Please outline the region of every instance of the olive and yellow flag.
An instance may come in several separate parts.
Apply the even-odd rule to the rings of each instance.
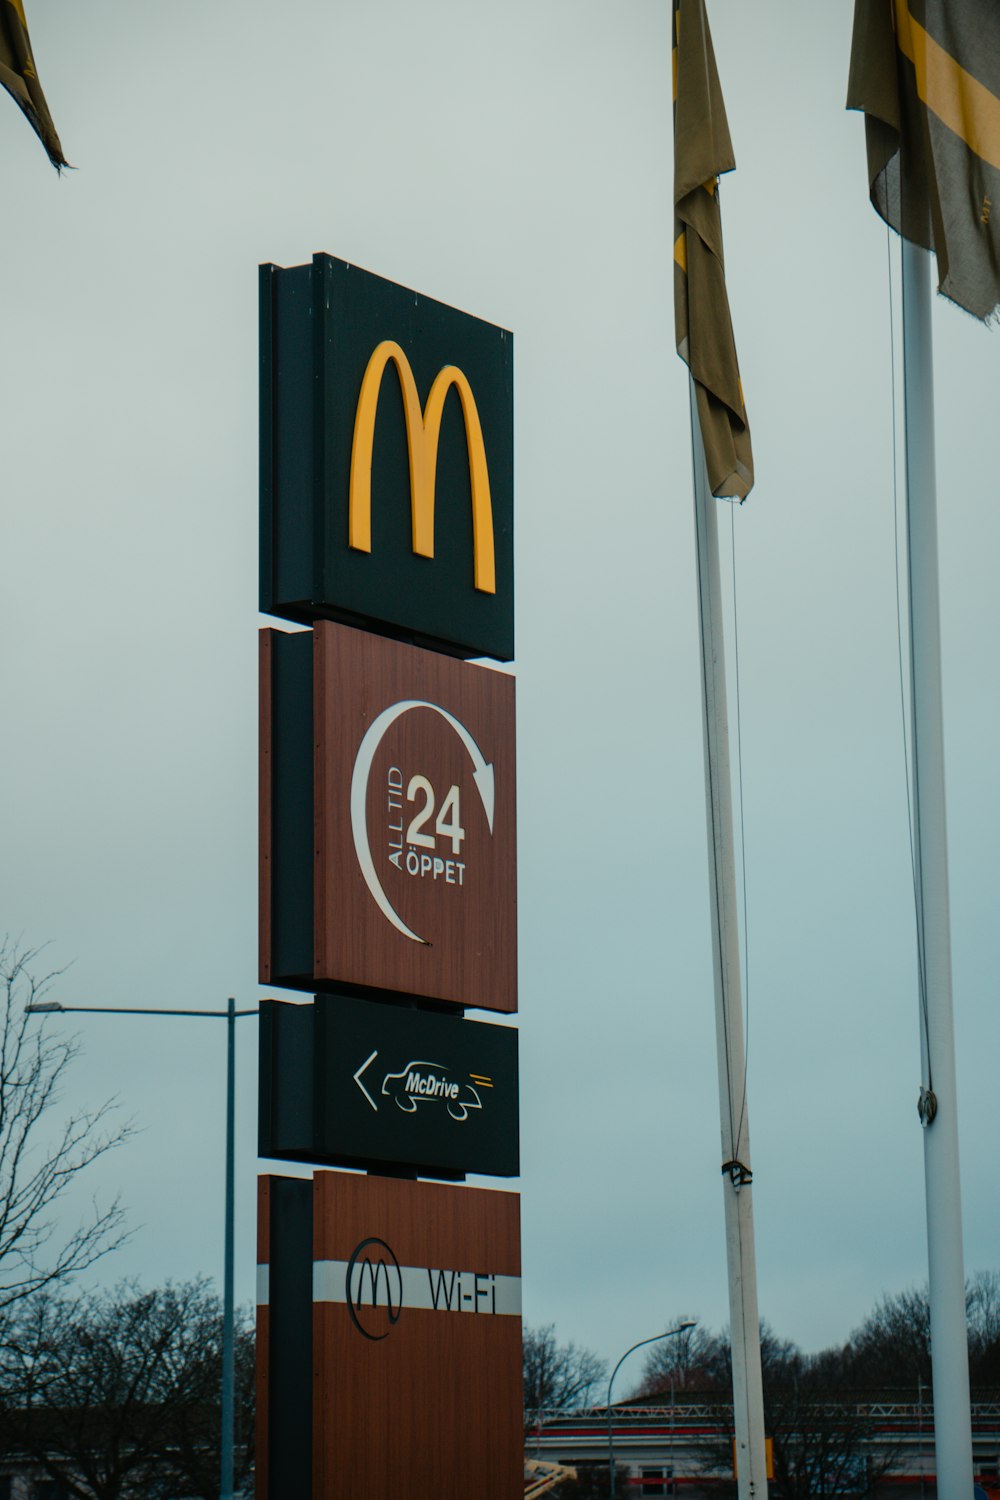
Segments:
[[[937,253],[939,291],[980,319],[987,320],[1000,306],[1000,0],[856,0],[847,105],[865,111],[870,199],[881,217],[905,238]]]
[[[675,229],[674,260],[676,345],[694,380],[710,487],[715,496],[745,499],[754,482],[752,451],[725,281],[718,176],[736,167],[705,8],[705,0],[674,0],[674,39]]]
[[[22,0],[0,0],[0,83],[11,94],[26,116],[42,142],[51,162],[57,169],[68,166],[37,75],[30,43]]]

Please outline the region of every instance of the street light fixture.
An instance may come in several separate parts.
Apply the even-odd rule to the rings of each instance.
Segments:
[[[236,1010],[234,997],[229,997],[226,1010],[165,1009],[142,1007],[73,1006],[51,1001],[37,1002],[25,1006],[26,1012],[35,1014],[64,1013],[92,1013],[222,1019],[227,1020],[227,1062],[223,1326],[221,1416],[220,1500],[233,1500],[235,1429],[234,1250],[235,1142],[235,1022],[237,1018],[258,1015],[258,1009]]]
[[[612,1386],[619,1369],[626,1359],[640,1347],[671,1337],[696,1326],[697,1320],[685,1320],[676,1327],[665,1332],[640,1341],[629,1348],[619,1360],[613,1371],[608,1385],[607,1408],[609,1470],[609,1500],[615,1500],[615,1467],[613,1441],[612,1406]]]

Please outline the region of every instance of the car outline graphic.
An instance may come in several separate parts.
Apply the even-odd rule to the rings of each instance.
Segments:
[[[401,1110],[407,1113],[415,1113],[419,1104],[426,1103],[444,1104],[450,1117],[459,1123],[466,1122],[470,1109],[482,1109],[482,1103],[479,1093],[471,1083],[463,1083],[452,1078],[452,1070],[446,1065],[427,1060],[414,1059],[398,1072],[385,1074],[380,1094],[392,1099]],[[448,1095],[438,1091],[423,1093],[408,1090],[406,1085],[410,1075],[415,1074],[420,1078],[420,1070],[430,1070],[432,1082],[450,1091]],[[457,1091],[452,1096],[450,1089]],[[394,1083],[400,1087],[391,1088]]]

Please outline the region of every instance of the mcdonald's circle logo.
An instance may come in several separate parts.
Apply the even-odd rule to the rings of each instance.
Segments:
[[[385,1241],[376,1237],[368,1237],[357,1245],[347,1264],[345,1293],[351,1320],[354,1326],[367,1340],[378,1341],[386,1337],[399,1318],[403,1299],[402,1275],[396,1255]]]
[[[327,618],[460,656],[513,658],[513,339],[508,331],[326,255],[314,256],[311,266],[261,268],[261,610],[307,624]]]

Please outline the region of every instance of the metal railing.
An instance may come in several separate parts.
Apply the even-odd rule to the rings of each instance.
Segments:
[[[632,1422],[663,1422],[674,1425],[713,1423],[724,1424],[732,1421],[732,1408],[730,1403],[700,1402],[613,1407],[615,1424],[625,1426]],[[861,1416],[872,1421],[909,1422],[927,1422],[933,1418],[934,1410],[932,1401],[916,1402],[838,1400],[828,1398],[812,1402],[802,1402],[803,1408],[825,1415]],[[606,1405],[583,1408],[562,1408],[535,1410],[525,1412],[525,1431],[533,1431],[571,1422],[576,1425],[605,1424],[609,1410]],[[985,1425],[1000,1420],[1000,1399],[972,1403],[972,1419]]]

